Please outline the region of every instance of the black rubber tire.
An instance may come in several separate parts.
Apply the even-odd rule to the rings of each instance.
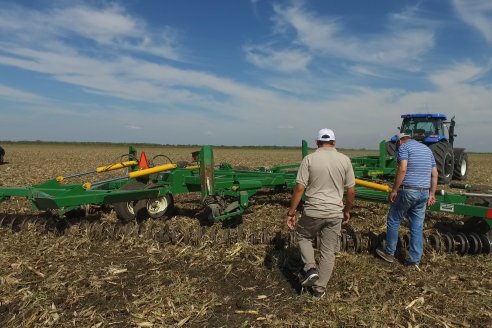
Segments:
[[[390,142],[392,141],[387,141],[386,144],[386,151],[388,156],[396,156],[396,143]]]
[[[154,219],[165,220],[171,218],[175,214],[174,200],[171,194],[168,194],[164,196],[157,199],[142,199],[136,202],[133,207],[136,220],[142,220],[147,219],[150,217]],[[157,213],[152,214],[154,215],[149,214],[147,206],[149,202],[155,201],[159,201],[159,199],[164,199],[167,203],[167,207],[163,210]]]
[[[429,146],[432,151],[436,162],[438,173],[438,184],[449,184],[452,178],[454,169],[454,155],[452,147],[448,142],[438,142]]]
[[[0,164],[3,164],[4,163],[4,159],[5,151],[0,145]]]
[[[456,180],[464,180],[467,178],[469,169],[468,154],[466,153],[464,148],[455,148],[454,151],[454,164],[453,179]]]
[[[135,212],[133,209],[136,204],[135,200],[130,202],[122,202],[113,204],[118,219],[122,222],[129,222],[135,220],[136,216],[135,217]],[[145,188],[146,184],[142,182],[137,181],[133,181],[126,184],[121,187],[120,190],[140,190]]]

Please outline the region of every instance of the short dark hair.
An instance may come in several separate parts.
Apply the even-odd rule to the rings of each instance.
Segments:
[[[335,140],[325,141],[317,140],[317,142],[321,145],[327,144],[334,145]]]

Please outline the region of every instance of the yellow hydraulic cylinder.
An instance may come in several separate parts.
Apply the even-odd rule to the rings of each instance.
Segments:
[[[112,164],[105,166],[98,167],[96,168],[96,172],[99,173],[108,171],[115,170],[138,164],[138,162],[136,161],[124,161],[126,162]]]
[[[385,192],[391,192],[391,187],[387,185],[380,184],[372,182],[359,179],[355,179],[356,184],[362,186],[373,189]]]
[[[173,169],[177,167],[177,165],[175,164],[166,164],[158,166],[157,166],[150,168],[137,171],[133,172],[130,172],[128,175],[129,178],[136,178],[156,173]]]
[[[149,175],[155,173],[171,170],[177,167],[177,165],[175,164],[166,164],[162,165],[137,171],[131,172],[126,176],[118,177],[107,180],[96,182],[94,184],[89,182],[84,183],[82,186],[85,190],[87,190],[93,187],[93,185],[100,185],[107,182],[130,178],[137,178]]]
[[[138,163],[137,161],[126,161],[124,162],[111,164],[109,165],[98,167],[96,169],[85,172],[78,173],[67,176],[60,176],[56,177],[56,181],[61,182],[65,180],[65,179],[83,176],[89,174],[106,172],[123,168],[135,165],[139,164]]]

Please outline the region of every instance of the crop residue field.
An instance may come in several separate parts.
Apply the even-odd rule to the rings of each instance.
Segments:
[[[15,215],[31,219],[20,229],[0,225],[0,327],[367,327],[492,327],[492,255],[468,255],[425,253],[420,271],[399,264],[389,265],[370,254],[340,253],[326,295],[322,300],[314,301],[306,294],[300,295],[296,274],[301,266],[296,248],[280,248],[243,242],[228,244],[205,241],[195,245],[164,243],[137,233],[115,237],[106,236],[104,228],[96,233],[87,233],[82,219],[62,234],[43,228],[40,222],[51,219],[46,213],[33,213],[25,200],[13,199],[0,204],[0,216]],[[129,151],[126,147],[109,145],[40,145],[5,144],[7,165],[0,165],[0,187],[23,186],[42,182],[57,176],[89,170],[101,165],[117,162]],[[300,162],[301,149],[267,149],[219,148],[214,150],[215,163],[228,162],[235,166],[257,167]],[[289,192],[255,197],[243,218],[241,229],[261,229],[275,231],[284,229],[284,217],[290,198]],[[143,225],[166,225],[174,229],[199,227],[200,194],[176,195],[177,216],[165,222],[147,221]],[[356,201],[351,225],[355,230],[379,233],[385,230],[386,205]],[[470,173],[467,183],[492,185],[492,154],[470,154]],[[162,153],[174,161],[189,161],[195,148],[149,147],[143,149],[149,158]],[[460,222],[461,218],[436,213],[427,215],[425,230],[430,231],[439,226]],[[117,220],[114,211],[106,209],[95,215],[103,228]],[[158,157],[155,164],[165,164],[164,157]],[[89,175],[88,181],[102,178]],[[357,153],[348,151],[349,156]]]

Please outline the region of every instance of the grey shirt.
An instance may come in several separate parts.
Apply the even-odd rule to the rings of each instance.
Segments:
[[[344,189],[355,186],[355,178],[354,173],[350,159],[345,155],[338,152],[335,148],[329,147],[320,147],[314,152],[306,156],[302,161],[298,171],[296,182],[305,186],[305,198],[304,211],[305,215],[317,218],[343,218],[343,199]]]

